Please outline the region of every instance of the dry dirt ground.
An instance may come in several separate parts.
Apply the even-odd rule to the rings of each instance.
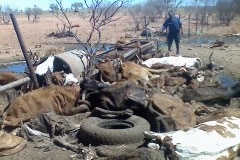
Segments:
[[[195,36],[192,32],[191,39],[187,39],[187,21],[183,15],[182,17],[184,31],[184,35],[182,36],[181,53],[184,56],[195,56],[202,58],[204,63],[207,63],[209,55],[214,51],[213,61],[223,66],[236,77],[240,77],[240,70],[238,69],[240,66],[239,60],[240,48],[240,37],[221,37],[225,42],[225,46],[221,48],[209,49],[208,46],[217,39],[221,39],[219,35],[225,35],[231,33],[240,33],[240,18],[236,19],[231,26],[226,27],[213,27],[209,26],[208,29],[204,29],[204,34]],[[60,20],[50,14],[43,15],[40,15],[38,22],[27,21],[27,17],[24,15],[15,15],[27,49],[36,52],[36,51],[42,56],[48,49],[60,50],[60,51],[64,48],[67,50],[77,46],[76,39],[69,37],[60,39],[46,36],[52,32],[56,32],[59,28],[61,30],[63,26]],[[7,25],[0,25],[0,63],[19,60],[23,60],[23,55],[21,51],[17,37],[12,24],[11,23]],[[126,33],[130,33],[134,37],[138,38],[141,32],[142,31],[134,31],[134,24],[131,18],[126,16],[101,28],[102,35],[101,39],[103,43],[115,43],[120,37],[124,37]],[[83,42],[88,37],[90,30],[90,25],[88,22],[88,18],[82,18],[78,15],[70,15],[69,18],[73,25],[78,24],[81,26],[74,29]],[[159,29],[162,24],[162,20],[159,20],[155,23],[151,23],[149,27],[155,31]],[[165,37],[159,37],[160,41],[165,42]],[[193,32],[195,27],[193,23],[191,26]],[[40,48],[36,48],[37,44],[42,46]],[[161,48],[166,50],[166,45]],[[207,43],[209,44],[204,44],[200,47],[201,43]]]
[[[226,68],[226,72],[233,75],[235,77],[240,78],[240,41],[239,37],[222,38],[227,41],[223,47],[211,49],[209,47],[211,41],[207,41],[208,43],[201,45],[201,40],[215,40],[221,38],[216,35],[223,35],[231,33],[240,33],[240,25],[239,20],[236,20],[233,26],[227,27],[219,27],[203,31],[208,35],[201,35],[193,36],[189,39],[186,38],[187,29],[187,25],[184,25],[184,34],[182,38],[181,48],[180,49],[183,56],[199,57],[207,64],[209,55],[213,52],[213,61]],[[70,48],[76,44],[75,38],[65,38],[59,39],[51,37],[47,37],[48,34],[57,30],[57,23],[60,29],[63,27],[60,21],[55,17],[51,15],[41,15],[38,22],[27,21],[27,17],[22,15],[21,16],[15,15],[21,32],[27,48],[36,51],[38,50],[44,54],[45,50],[52,48],[62,48],[60,47]],[[22,53],[12,24],[11,23],[7,25],[0,25],[0,63],[9,62],[23,59]],[[61,148],[55,146],[52,150],[45,152],[41,149],[35,148],[35,144],[29,143],[23,151],[11,156],[0,158],[4,160],[28,160],[32,159],[36,160],[45,159],[70,159],[70,156],[74,154],[73,152],[64,150]],[[128,33],[132,34],[135,38],[139,36],[141,32],[134,32],[133,25],[131,18],[125,16],[125,17],[102,28],[102,42],[109,43],[114,43],[121,37]],[[74,24],[78,24],[81,26],[76,30],[82,40],[87,37],[85,32],[89,32],[88,18],[83,19],[75,15],[70,15],[70,21]],[[153,29],[157,30],[162,23],[162,21],[158,21],[152,25]],[[160,39],[164,44],[165,38],[160,36]],[[163,44],[162,50],[166,50],[166,45]],[[40,44],[41,48],[35,48],[35,46]],[[172,54],[174,55],[175,47],[174,45]]]

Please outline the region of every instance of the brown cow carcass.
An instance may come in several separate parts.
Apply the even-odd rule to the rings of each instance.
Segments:
[[[112,83],[123,79],[127,80],[128,79],[139,80],[143,80],[148,81],[152,78],[156,77],[158,76],[153,74],[159,74],[165,71],[167,71],[167,69],[162,69],[156,70],[144,67],[133,62],[129,61],[124,62],[116,60],[113,61],[111,61],[99,64],[97,67],[100,71],[102,80]]]
[[[21,123],[37,117],[44,113],[49,112],[53,112],[59,115],[71,115],[87,111],[89,107],[85,106],[77,106],[79,101],[80,91],[80,86],[49,86],[47,87],[43,87],[30,92],[16,98],[6,109],[3,114],[3,125],[6,126],[16,127]]]
[[[15,72],[3,71],[5,72],[1,72],[0,75],[0,86],[3,85],[5,85],[19,80],[24,78],[26,77],[22,74],[16,73]],[[20,85],[13,88],[16,90],[21,90],[23,92],[25,91],[22,89],[27,89],[27,85],[25,83],[24,85]]]
[[[195,110],[193,106],[189,104],[183,102],[182,100],[167,94],[163,94],[159,92],[155,92],[151,98],[148,108],[147,119],[151,122],[153,131],[162,132],[167,132],[182,129],[187,129],[192,127],[197,124],[196,123],[196,117],[194,112]]]
[[[0,73],[0,85],[6,85],[7,84],[18,80],[24,78],[24,76],[17,73],[11,72],[6,72],[8,71]]]
[[[100,107],[100,108],[112,111],[122,111],[128,109],[130,109],[137,112],[142,112],[146,109],[147,103],[147,99],[144,88],[138,85],[135,81],[131,80],[127,80],[125,81],[121,81],[111,85],[97,92],[90,93],[86,98],[91,104],[91,108],[93,109],[96,107]]]

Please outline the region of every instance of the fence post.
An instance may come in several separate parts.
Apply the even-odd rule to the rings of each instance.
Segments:
[[[212,13],[212,29],[214,25],[215,20],[214,22],[214,15]]]
[[[14,29],[16,33],[21,49],[23,53],[24,58],[26,62],[28,69],[30,73],[30,77],[34,84],[34,89],[40,88],[39,87],[39,86],[36,75],[34,70],[30,59],[27,51],[26,46],[21,33],[16,19],[14,14],[12,13],[10,13],[10,17],[12,21]]]
[[[190,38],[190,15],[189,13],[188,20],[188,38]]]
[[[146,40],[148,40],[148,35],[147,24],[147,20],[145,15],[144,18],[144,22],[146,34]]]
[[[209,23],[209,15],[207,13],[207,20],[206,18],[207,22],[207,31],[209,29],[209,25],[208,27]]]
[[[198,12],[196,15],[196,21],[195,32],[195,36],[197,34],[198,24]]]

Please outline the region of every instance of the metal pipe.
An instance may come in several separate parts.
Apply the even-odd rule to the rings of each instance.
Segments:
[[[29,77],[25,77],[25,78],[20,79],[16,81],[12,82],[2,86],[0,86],[0,93],[10,89],[21,85],[26,83],[30,81],[30,78]]]
[[[14,14],[11,13],[10,15],[15,31],[17,35],[18,40],[22,51],[27,65],[30,75],[30,77],[34,84],[34,87],[35,89],[39,87],[38,81],[37,80],[36,75],[31,62],[29,56],[28,56],[26,47],[21,34],[20,30],[18,26],[18,24],[14,15]]]

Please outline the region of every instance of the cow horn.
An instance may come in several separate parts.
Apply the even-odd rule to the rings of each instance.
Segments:
[[[106,84],[108,83],[104,81],[102,77],[102,72],[100,75],[100,81],[104,83],[105,84]]]
[[[212,58],[213,52],[212,52],[209,57],[209,62],[212,63]]]
[[[182,71],[187,72],[187,69],[185,67],[181,67],[180,70],[180,71],[184,70]]]
[[[88,106],[89,107],[91,107],[91,103],[89,101],[85,100],[78,100],[77,103],[79,105],[84,104]]]

